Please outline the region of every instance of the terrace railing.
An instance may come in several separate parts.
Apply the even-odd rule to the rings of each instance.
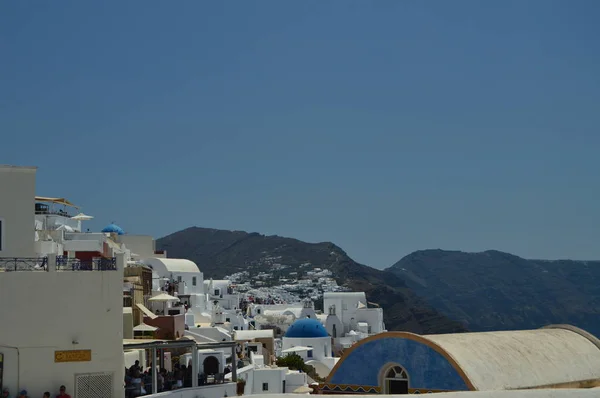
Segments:
[[[69,258],[62,256],[58,256],[56,267],[57,271],[114,271],[117,269],[116,262],[116,258],[95,258],[91,260],[82,260],[75,258]]]
[[[8,272],[15,271],[47,271],[48,261],[47,257],[0,257],[0,271]]]
[[[62,256],[56,256],[56,271],[117,271],[116,258],[97,258],[90,260],[81,260],[74,258],[69,258]],[[49,262],[48,257],[0,257],[0,272],[31,271],[49,271]]]

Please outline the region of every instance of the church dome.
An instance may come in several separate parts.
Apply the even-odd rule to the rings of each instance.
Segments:
[[[289,327],[284,336],[288,338],[320,338],[329,336],[327,331],[323,325],[318,320],[309,318],[304,318],[296,321]]]
[[[111,223],[103,229],[102,230],[101,232],[106,233],[115,233],[119,235],[123,235],[124,234],[124,230],[120,227],[116,225],[113,223]]]

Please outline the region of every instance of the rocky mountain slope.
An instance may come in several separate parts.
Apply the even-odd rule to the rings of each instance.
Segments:
[[[571,323],[600,337],[600,261],[569,261],[527,260],[510,254],[497,251],[489,251],[478,253],[468,253],[457,251],[425,250],[415,252],[403,258],[387,270],[402,278],[415,293],[425,298],[435,308],[452,319],[459,321],[470,330],[476,331],[535,328],[554,323]]]
[[[277,271],[287,276],[302,277],[304,265],[309,263],[313,266],[331,270],[338,284],[346,286],[357,291],[365,291],[369,301],[379,304],[384,310],[386,327],[390,330],[404,330],[422,334],[457,332],[466,330],[462,325],[442,315],[426,303],[407,286],[402,279],[389,272],[378,270],[355,262],[341,249],[332,243],[307,243],[295,239],[244,232],[191,227],[157,240],[157,249],[167,250],[169,257],[186,258],[195,262],[204,273],[206,277],[221,278],[227,275],[243,271],[253,274],[267,271],[265,265],[271,258],[277,258],[279,263],[286,266],[284,270]]]

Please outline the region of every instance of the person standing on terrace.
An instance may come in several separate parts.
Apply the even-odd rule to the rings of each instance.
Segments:
[[[66,387],[63,385],[61,385],[59,390],[60,392],[58,396],[57,394],[57,398],[71,398],[71,396],[70,395],[66,393]]]

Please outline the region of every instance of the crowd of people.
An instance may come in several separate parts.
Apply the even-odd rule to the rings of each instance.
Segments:
[[[126,398],[132,398],[152,394],[152,367],[143,370],[137,359],[134,364],[129,369],[125,369],[125,384]],[[188,388],[193,386],[192,380],[193,376],[192,367],[184,365],[175,364],[172,371],[168,371],[162,367],[157,374],[157,392],[170,391],[182,388]],[[212,375],[212,383],[224,383],[224,374]],[[199,374],[198,379],[199,386],[209,382],[207,375]],[[225,373],[231,372],[231,366],[225,367]]]
[[[59,394],[54,397],[59,398],[71,398],[71,396],[70,395],[66,393],[66,388],[63,384],[59,389]],[[27,390],[22,389],[15,398],[29,398]],[[10,392],[8,388],[3,388],[2,391],[2,397],[0,398],[12,398],[10,394]],[[42,398],[51,398],[51,393],[49,392],[44,392]]]

